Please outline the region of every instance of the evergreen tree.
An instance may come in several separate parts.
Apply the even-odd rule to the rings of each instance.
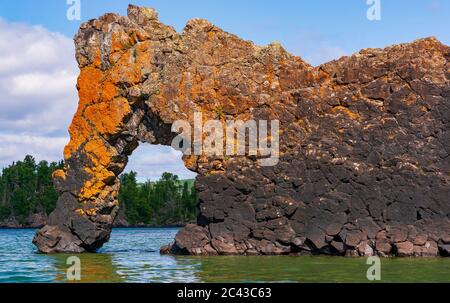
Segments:
[[[192,181],[180,181],[178,176],[170,173],[164,173],[158,181],[154,182],[148,181],[139,185],[137,181],[137,174],[134,172],[126,173],[121,176],[121,189],[119,193],[119,200],[121,207],[125,208],[125,214],[129,223],[133,225],[141,223],[145,224],[162,225],[175,224],[188,222],[194,220],[197,214],[197,197]]]
[[[0,219],[13,218],[21,223],[25,222],[29,215],[39,212],[46,212],[48,215],[55,207],[58,195],[53,186],[51,175],[55,170],[63,167],[63,162],[49,164],[48,162],[42,161],[37,165],[34,157],[27,155],[23,161],[19,161],[3,169],[0,178]]]

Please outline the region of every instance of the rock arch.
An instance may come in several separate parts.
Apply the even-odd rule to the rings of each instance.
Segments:
[[[357,255],[434,255],[448,253],[450,230],[450,126],[449,48],[432,37],[383,49],[368,49],[315,68],[288,53],[277,43],[262,48],[221,30],[205,20],[190,20],[181,34],[159,22],[155,10],[130,6],[127,17],[109,14],[83,24],[75,38],[77,59],[81,70],[78,82],[79,106],[69,130],[71,139],[65,150],[66,169],[54,173],[54,183],[60,194],[56,209],[51,215],[47,226],[38,231],[33,241],[42,253],[95,251],[108,240],[118,208],[119,175],[126,166],[128,157],[140,142],[169,145],[175,135],[171,130],[172,122],[182,119],[192,122],[194,111],[200,111],[206,118],[245,120],[251,119],[280,120],[280,163],[272,167],[261,167],[254,157],[209,158],[202,156],[183,157],[186,167],[199,173],[196,184],[200,198],[198,225],[189,225],[178,234],[173,245],[163,248],[164,252],[201,255],[210,254],[258,254],[317,253]]]

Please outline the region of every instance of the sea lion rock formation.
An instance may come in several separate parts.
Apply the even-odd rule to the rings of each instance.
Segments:
[[[69,130],[71,139],[65,150],[65,169],[54,173],[54,183],[60,194],[56,210],[51,214],[47,226],[37,232],[34,241],[40,251],[46,253],[95,251],[109,240],[112,225],[118,211],[119,174],[124,170],[128,158],[140,142],[169,145],[175,135],[170,126],[178,119],[193,121],[194,112],[201,112],[205,118],[225,120],[280,120],[280,160],[276,166],[260,166],[257,157],[227,157],[183,156],[186,167],[198,173],[196,187],[199,193],[199,217],[196,225],[188,225],[179,232],[173,244],[161,250],[167,253],[202,255],[257,254],[302,254],[433,256],[449,254],[450,245],[450,48],[432,37],[382,49],[365,49],[356,54],[315,67],[288,53],[277,42],[263,48],[225,32],[205,20],[195,19],[188,22],[182,34],[159,22],[155,10],[130,5],[127,17],[109,14],[83,24],[75,38],[77,59],[81,72],[78,80],[79,106]]]

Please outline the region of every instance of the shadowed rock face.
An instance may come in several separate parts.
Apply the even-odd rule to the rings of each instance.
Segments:
[[[196,183],[200,199],[198,224],[185,227],[179,232],[173,245],[163,248],[162,252],[200,255],[317,253],[356,255],[402,255],[431,256],[448,254],[450,245],[450,48],[431,38],[382,49],[368,49],[315,68],[288,53],[278,44],[260,47],[223,31],[203,19],[190,20],[181,34],[159,22],[155,10],[129,6],[128,17],[109,14],[84,24],[75,38],[77,59],[81,70],[78,82],[79,106],[70,128],[71,141],[65,148],[66,169],[55,172],[54,181],[61,196],[46,226],[38,231],[33,241],[43,253],[95,251],[108,241],[112,224],[118,211],[119,174],[125,169],[128,157],[140,142],[169,145],[176,134],[171,132],[172,122],[181,119],[193,121],[194,111],[203,112],[204,119],[237,120],[280,120],[280,161],[275,167],[262,167],[254,157],[209,158],[205,156],[184,156],[185,166],[199,174]]]

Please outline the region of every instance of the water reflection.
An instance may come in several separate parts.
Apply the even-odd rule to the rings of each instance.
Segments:
[[[96,283],[109,282],[114,283],[125,282],[125,279],[118,274],[117,269],[114,264],[112,255],[106,254],[82,254],[76,256],[80,258],[81,272],[81,280],[77,282],[87,283]],[[55,263],[56,272],[55,281],[58,282],[76,282],[78,281],[67,281],[67,271],[72,264],[67,265],[67,259],[73,255],[68,255],[60,254],[58,255],[51,255]]]
[[[162,256],[156,252],[142,251],[132,249],[105,254],[86,254],[80,255],[82,270],[82,283],[97,282],[121,282],[150,283],[159,282],[168,283],[179,282],[183,283],[200,282],[311,282],[369,282],[365,276],[368,268],[365,258],[324,257],[265,256],[239,257],[186,257]],[[446,258],[416,259],[399,258],[399,259],[382,259],[382,282],[450,282],[450,260]],[[67,282],[66,273],[68,266],[65,262],[70,255],[54,255],[56,274],[55,282]]]
[[[179,258],[180,261],[196,263],[199,270],[195,273],[199,281],[216,283],[221,282],[328,282],[367,282],[366,275],[367,268],[365,259],[355,259],[328,257],[268,256],[253,256],[249,257],[235,256],[222,256],[220,257],[201,257],[197,258],[189,257]]]
[[[81,262],[81,282],[136,282],[140,283],[157,282],[282,282],[367,282],[366,273],[368,267],[364,258],[320,257],[291,257],[287,256],[277,257],[260,256],[250,257],[183,257],[163,256],[158,253],[160,247],[171,242],[175,236],[177,229],[124,229],[114,230],[110,242],[97,254],[87,254],[77,255]],[[34,230],[0,230],[0,282],[67,282],[66,271],[71,266],[66,264],[69,255],[50,255],[38,254],[31,242],[34,235]],[[382,282],[450,282],[450,258],[440,258],[428,259],[391,258],[382,260]]]
[[[182,282],[200,282],[196,275],[200,267],[200,263],[189,260],[178,260],[177,258],[170,256],[163,256],[156,254],[127,253],[126,255],[119,254],[115,254],[113,260],[118,270],[118,274],[126,278],[127,282],[161,282],[165,283]]]
[[[173,241],[178,229],[176,228],[157,228],[153,229],[120,229],[114,230],[110,241],[102,250],[103,253],[108,253],[113,255],[112,262],[117,269],[117,273],[128,282],[199,282],[196,275],[200,265],[196,262],[184,261],[178,261],[175,257],[169,256],[164,256],[159,254],[159,248]]]
[[[174,282],[321,282],[326,281],[331,282],[335,281],[342,282],[367,282],[365,275],[367,268],[364,259],[333,258],[321,257],[271,257],[267,256],[245,257],[186,257],[162,256],[153,251],[147,251],[131,248],[126,250],[117,250],[99,254],[86,254],[78,255],[81,262],[81,283],[122,282],[165,282],[169,283]],[[55,282],[68,282],[66,272],[71,265],[67,265],[67,259],[72,255],[52,255],[56,269]]]
[[[81,264],[81,283],[98,282],[129,282],[144,283],[163,282],[167,283],[176,282],[200,282],[197,273],[200,269],[201,265],[200,260],[178,259],[172,256],[163,256],[159,254],[159,248],[168,243],[173,239],[178,229],[126,229],[114,230],[110,242],[105,245],[101,250],[99,254],[86,254],[76,255],[80,258]],[[62,282],[68,282],[66,272],[71,265],[67,265],[67,258],[73,255],[62,255],[50,255],[53,259],[56,270],[55,281]]]
[[[342,283],[369,283],[366,274],[369,267],[366,263],[367,258],[354,258],[323,256],[255,256],[247,257],[243,256],[229,257],[223,256],[219,257],[185,257],[178,258],[178,262],[189,262],[196,265],[197,270],[195,274],[199,281],[216,283],[221,282],[286,282],[327,283],[331,282]],[[382,282],[450,282],[450,258],[386,258],[381,260],[382,268]]]

